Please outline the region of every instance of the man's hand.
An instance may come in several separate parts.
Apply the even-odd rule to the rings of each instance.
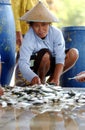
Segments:
[[[59,79],[55,79],[51,77],[48,79],[49,84],[50,83],[52,83],[56,85],[57,86],[59,86],[60,82]]]
[[[2,88],[0,86],[0,96],[4,94],[4,92]]]
[[[80,72],[78,75],[77,73],[76,80],[80,82],[85,82],[85,71]]]
[[[50,77],[48,80],[49,83],[53,83],[57,86],[59,86],[60,82],[60,77],[62,73],[63,69],[63,64],[56,64],[55,67],[54,72]]]
[[[32,85],[37,84],[41,84],[41,81],[39,77],[36,76],[32,79],[31,84]]]

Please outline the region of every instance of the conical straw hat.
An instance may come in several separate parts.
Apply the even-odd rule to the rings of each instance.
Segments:
[[[59,21],[49,10],[40,0],[37,5],[33,7],[30,11],[27,12],[19,19],[27,22],[58,22]]]

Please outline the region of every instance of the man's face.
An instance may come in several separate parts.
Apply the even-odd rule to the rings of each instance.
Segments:
[[[45,36],[47,35],[49,28],[49,23],[41,22],[34,22],[32,25],[32,27],[35,33],[41,38],[47,37]]]

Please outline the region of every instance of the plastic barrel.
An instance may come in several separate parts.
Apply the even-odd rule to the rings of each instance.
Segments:
[[[2,65],[1,77],[0,80],[1,78],[0,82],[2,86],[7,85],[9,85],[13,72],[15,63],[15,46],[16,40],[15,29],[15,25],[12,9],[11,4],[9,0],[0,0],[0,49],[1,61],[3,62]]]
[[[70,26],[68,27],[63,27],[62,30],[66,45],[66,48],[77,48],[79,51],[79,58],[77,62],[74,66],[73,68],[72,68],[61,76],[61,86],[64,87],[83,87],[81,88],[85,87],[85,83],[83,81],[82,83],[75,80],[68,80],[69,77],[73,77],[74,76],[82,71],[85,71],[85,26]]]

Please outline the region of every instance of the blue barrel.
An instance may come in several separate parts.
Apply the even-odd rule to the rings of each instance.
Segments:
[[[64,74],[61,76],[61,86],[64,87],[83,87],[81,88],[85,87],[85,83],[78,82],[75,80],[68,80],[69,77],[72,77],[79,73],[79,72],[84,71],[85,71],[85,26],[71,26],[67,27],[63,27],[62,30],[65,40],[66,44],[66,48],[70,49],[71,48],[77,48],[79,51],[79,58],[77,62],[73,68],[72,68]]]
[[[15,63],[15,46],[16,40],[15,29],[15,25],[12,9],[11,4],[9,0],[0,0],[0,49],[1,61],[3,62],[2,65],[2,69],[1,74],[0,83],[2,86],[7,85],[9,85],[13,72]]]

